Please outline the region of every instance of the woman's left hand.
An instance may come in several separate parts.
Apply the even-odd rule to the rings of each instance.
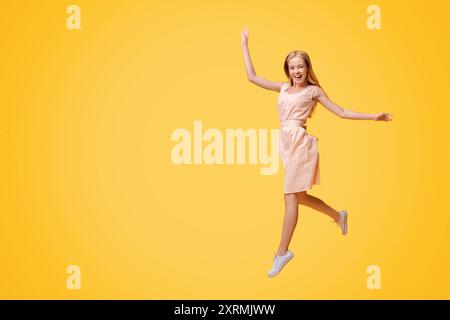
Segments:
[[[393,115],[388,113],[379,113],[375,115],[375,119],[373,120],[378,121],[392,121],[393,119],[392,120]]]

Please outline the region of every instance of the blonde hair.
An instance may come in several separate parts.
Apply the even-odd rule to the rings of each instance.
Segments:
[[[307,68],[307,78],[306,80],[308,85],[312,85],[316,86],[321,87],[320,85],[317,77],[313,70],[312,64],[309,55],[304,51],[300,51],[296,50],[291,52],[287,55],[287,56],[284,62],[284,70],[286,75],[289,80],[289,84],[293,87],[293,80],[289,72],[289,64],[288,64],[291,59],[295,57],[300,57],[305,61]],[[310,113],[309,117],[311,117],[314,112],[316,105],[315,105]]]

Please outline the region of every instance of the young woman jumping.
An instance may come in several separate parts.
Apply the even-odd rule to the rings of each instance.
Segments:
[[[285,264],[293,258],[293,253],[288,248],[297,223],[299,204],[312,208],[329,216],[340,228],[343,235],[347,234],[347,220],[348,214],[346,210],[338,211],[329,206],[322,200],[307,193],[306,190],[311,189],[314,184],[320,184],[318,141],[316,137],[307,133],[306,128],[307,118],[311,116],[318,102],[331,112],[343,119],[360,120],[392,121],[392,114],[387,113],[369,114],[346,110],[332,102],[321,87],[312,67],[311,61],[307,53],[303,51],[293,51],[288,54],[284,62],[284,70],[289,82],[276,82],[267,80],[257,75],[252,64],[248,47],[248,29],[244,28],[241,37],[241,43],[247,76],[249,81],[265,89],[279,92],[278,101],[278,112],[281,126],[279,144],[279,152],[285,168],[284,183],[284,190],[285,212],[281,238],[274,260],[272,268],[268,273],[269,278],[279,273]]]

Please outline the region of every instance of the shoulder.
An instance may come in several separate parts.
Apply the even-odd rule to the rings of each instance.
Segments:
[[[314,85],[311,85],[311,94],[312,100],[316,100],[324,94],[324,92],[322,88],[318,86]]]
[[[280,92],[287,89],[288,87],[289,89],[290,84],[285,82],[285,83],[282,84],[280,88]]]

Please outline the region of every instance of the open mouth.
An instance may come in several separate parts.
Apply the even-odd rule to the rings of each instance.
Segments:
[[[294,79],[300,80],[302,77],[302,75],[298,76],[293,76]]]

